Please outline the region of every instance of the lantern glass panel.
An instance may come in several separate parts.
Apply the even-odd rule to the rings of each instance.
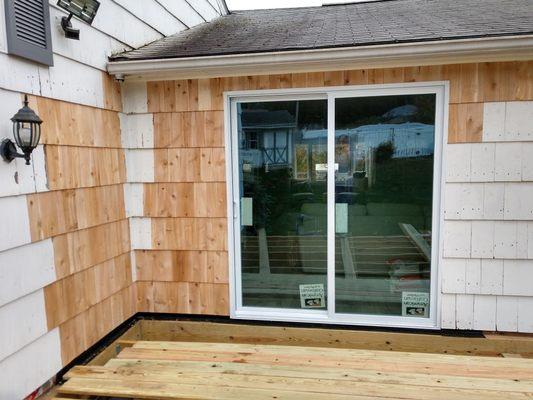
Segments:
[[[32,144],[32,127],[30,123],[25,123],[25,122],[19,124],[19,130],[18,135],[19,139],[17,144],[22,148],[23,147],[30,147]]]
[[[34,123],[33,124],[33,130],[32,141],[31,145],[33,148],[37,147],[38,143],[39,143],[41,131],[41,127],[40,124]]]

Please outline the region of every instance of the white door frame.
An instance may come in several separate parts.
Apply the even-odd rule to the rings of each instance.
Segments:
[[[325,87],[239,91],[224,92],[224,116],[227,194],[230,313],[231,318],[240,319],[337,324],[432,329],[440,329],[440,267],[442,260],[442,248],[444,209],[443,205],[444,185],[444,149],[447,129],[448,113],[449,83],[445,81],[353,86]],[[429,318],[415,318],[409,317],[335,313],[335,273],[334,269],[335,257],[335,192],[334,161],[335,139],[335,98],[398,95],[408,95],[411,94],[436,94],[435,137],[432,229],[431,280],[430,313]],[[306,100],[327,98],[328,106],[328,199],[327,203],[328,225],[328,266],[327,270],[328,292],[328,310],[314,310],[249,307],[242,306],[242,291],[240,247],[240,204],[238,158],[238,140],[236,103],[243,102]]]

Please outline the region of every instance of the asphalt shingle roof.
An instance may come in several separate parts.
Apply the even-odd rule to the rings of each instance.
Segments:
[[[111,57],[111,61],[173,58],[312,49],[397,43],[529,34],[533,33],[533,0],[383,0],[374,2],[302,8],[236,11],[212,21],[157,41],[138,49]]]

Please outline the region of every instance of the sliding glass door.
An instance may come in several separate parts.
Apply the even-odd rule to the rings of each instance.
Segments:
[[[288,309],[325,309],[327,284],[327,136],[323,134],[327,129],[327,100],[274,101],[238,103],[236,107],[238,128],[238,163],[240,202],[240,240],[242,299],[242,306]],[[312,288],[315,295],[302,298],[301,292]]]
[[[435,327],[437,237],[439,221],[440,175],[440,143],[442,132],[444,89],[442,85],[319,90],[267,94],[262,91],[237,93],[229,97],[231,128],[228,139],[232,142],[231,163],[233,212],[234,220],[229,229],[233,237],[232,260],[234,271],[232,316],[239,318],[398,326]]]

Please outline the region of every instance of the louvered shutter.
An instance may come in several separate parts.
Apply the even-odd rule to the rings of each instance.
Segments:
[[[8,53],[15,55],[50,66],[53,65],[53,59],[50,26],[50,21],[48,0],[4,0],[6,12],[6,28],[8,44]]]

